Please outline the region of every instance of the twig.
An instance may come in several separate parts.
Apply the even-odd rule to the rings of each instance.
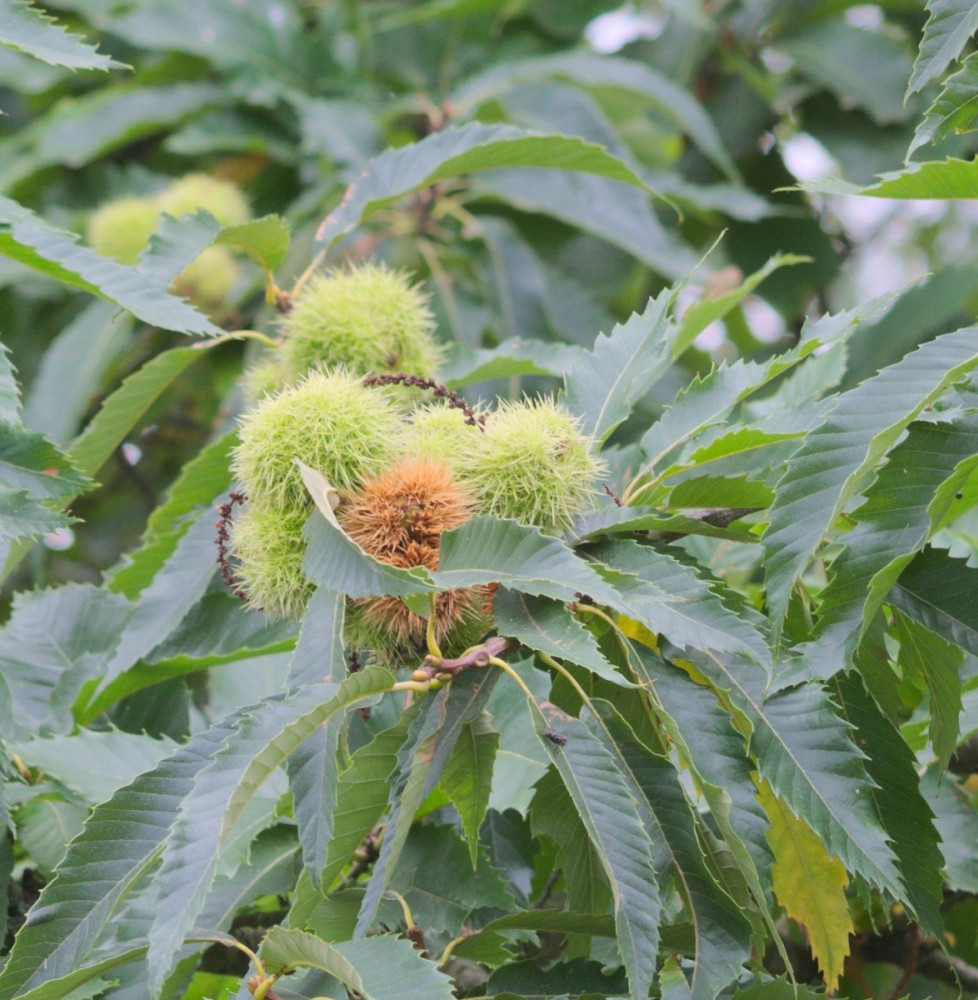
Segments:
[[[378,386],[398,384],[432,391],[436,397],[447,399],[449,407],[459,409],[466,415],[466,423],[484,430],[485,416],[478,414],[460,398],[456,392],[436,382],[432,379],[405,373],[371,375],[363,379],[363,386]]]
[[[227,502],[218,505],[219,519],[216,523],[216,529],[217,561],[221,571],[222,578],[233,594],[243,601],[248,601],[248,595],[238,584],[234,573],[229,564],[228,555],[229,527],[232,521],[232,514],[234,506],[246,502],[247,498],[246,494],[240,491],[231,491]]]

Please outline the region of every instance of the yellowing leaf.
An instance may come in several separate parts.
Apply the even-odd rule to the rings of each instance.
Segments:
[[[767,837],[776,859],[772,869],[774,892],[787,914],[806,929],[812,952],[821,969],[829,992],[836,990],[849,950],[849,936],[853,929],[845,889],[849,881],[847,872],[839,859],[828,856],[822,841],[805,822],[794,816],[783,801],[773,793],[766,782],[761,782],[758,798],[770,821]]]
[[[658,652],[658,637],[642,623],[624,615],[618,615],[617,624],[624,635],[639,642],[657,652]]]

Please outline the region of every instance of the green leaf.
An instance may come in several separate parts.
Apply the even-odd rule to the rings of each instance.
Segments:
[[[107,398],[102,407],[83,432],[72,444],[67,455],[77,467],[87,475],[94,476],[131,431],[139,419],[169,386],[194,362],[200,359],[220,341],[213,340],[189,347],[172,349],[158,355],[133,374],[126,378],[118,389]]]
[[[601,444],[628,416],[632,407],[666,371],[672,363],[669,313],[675,298],[675,289],[666,289],[648,303],[644,312],[635,314],[623,324],[616,325],[610,335],[600,334],[595,341],[593,351],[582,358],[567,374],[565,381],[566,392],[564,399],[571,411],[582,418],[585,432]]]
[[[929,734],[935,755],[942,769],[947,767],[959,741],[960,732],[959,719],[962,711],[961,674],[965,652],[919,623],[897,613],[892,635],[900,642],[898,662],[906,677],[922,676],[930,695]]]
[[[966,200],[978,198],[978,161],[957,159],[949,157],[942,161],[928,161],[910,164],[901,171],[878,174],[878,182],[862,187],[836,178],[832,178],[798,185],[805,191],[830,195],[856,195],[892,199]]]
[[[577,959],[558,963],[551,968],[543,969],[536,959],[510,963],[493,972],[486,987],[487,995],[499,997],[499,1000],[566,1000],[570,997],[595,996],[605,998],[640,996],[627,981],[621,969],[608,973],[600,962]]]
[[[419,189],[462,174],[501,168],[530,166],[582,171],[608,177],[645,190],[647,186],[628,166],[599,146],[574,137],[538,134],[509,125],[490,125],[474,122],[437,133],[406,147],[387,150],[368,164],[359,178],[348,190],[341,204],[318,228],[317,242],[329,247],[363,220],[403,196]]]
[[[629,541],[612,541],[596,546],[591,552],[594,558],[609,568],[609,574],[629,574],[616,581],[617,595],[610,604],[653,632],[664,635],[676,646],[731,654],[746,661],[763,665],[766,671],[771,671],[771,659],[766,640],[757,627],[758,619],[741,606],[735,611],[726,606],[718,595],[723,585],[718,581],[709,584],[698,577],[692,569],[664,552]],[[728,599],[734,598],[732,592],[726,591]]]
[[[63,28],[55,24],[54,19],[32,5],[31,0],[0,0],[0,44],[37,58],[51,65],[69,67],[73,69],[94,69],[106,71],[113,68],[130,68],[98,52],[75,35],[70,34]]]
[[[282,265],[288,252],[290,241],[290,229],[286,221],[279,216],[273,214],[242,224],[222,228],[214,241],[217,244],[237,247],[244,250],[268,273],[273,272]]]
[[[978,11],[969,0],[928,0],[929,17],[925,27],[918,54],[907,89],[907,95],[918,91],[945,71],[949,65],[959,57],[978,27]]]
[[[76,495],[91,486],[91,480],[71,460],[41,435],[28,432],[8,424],[0,424],[0,490],[14,492],[25,491],[37,499],[60,500]]]
[[[38,768],[89,803],[94,804],[109,799],[117,789],[132,782],[139,773],[152,770],[176,748],[170,739],[159,739],[113,730],[101,732],[82,729],[73,734],[8,742],[7,746],[29,766]]]
[[[697,336],[711,323],[722,318],[749,296],[772,273],[782,267],[811,262],[809,258],[793,254],[775,254],[759,269],[747,277],[734,288],[716,296],[706,294],[684,312],[672,348],[673,357],[678,358],[690,347]]]
[[[924,773],[920,782],[921,791],[935,818],[934,822],[943,845],[943,850],[946,863],[946,880],[948,889],[972,894],[978,891],[978,859],[973,848],[978,832],[978,814],[969,796],[936,767],[930,767]]]
[[[943,899],[942,870],[944,863],[939,844],[941,839],[934,824],[934,815],[920,791],[916,758],[901,735],[886,718],[855,676],[848,672],[833,681],[844,714],[858,736],[859,746],[867,756],[866,769],[875,786],[870,793],[895,854],[907,888],[906,899],[923,928],[939,938],[945,931],[940,909]]]
[[[124,565],[114,571],[108,584],[110,590],[133,599],[146,587],[173,552],[188,526],[182,520],[198,506],[210,503],[229,486],[231,479],[229,464],[230,453],[237,442],[237,432],[231,431],[206,446],[184,465],[178,477],[168,489],[166,498],[151,514],[139,548],[128,556]]]
[[[98,256],[93,250],[78,244],[76,236],[51,227],[28,210],[5,198],[0,198],[0,252],[72,287],[81,289],[128,310],[145,323],[181,333],[213,335],[221,333],[220,329],[184,301],[168,293],[167,287],[148,283],[140,275],[139,268],[124,266],[108,258]]]
[[[676,876],[695,933],[695,966],[691,986],[692,1000],[711,1000],[739,974],[751,951],[751,928],[738,906],[715,882],[698,847],[696,822],[674,767],[665,757],[652,752],[640,742],[627,724],[607,701],[594,700],[601,731],[594,732],[612,757],[631,788],[639,816],[659,853],[665,853]]]
[[[655,972],[660,911],[659,893],[652,868],[652,845],[639,817],[627,783],[608,752],[585,725],[546,702],[538,706],[534,698],[528,700],[535,728],[567,790],[595,848],[611,887],[618,945],[628,977],[631,994],[636,997],[647,996]],[[557,731],[567,742],[559,746],[545,738],[544,732]]]
[[[322,724],[311,737],[299,746],[286,763],[293,796],[293,806],[305,867],[317,888],[325,866],[332,830],[338,779],[337,753],[343,717],[338,714]],[[318,588],[310,600],[289,669],[288,683],[293,686],[323,682],[339,683],[348,673],[342,639],[345,597]]]
[[[15,375],[15,370],[9,358],[8,348],[0,342],[0,424],[11,424],[19,427],[21,423],[21,410],[20,395]]]
[[[5,736],[27,736],[33,733],[69,732],[74,724],[70,706],[83,683],[98,672],[105,656],[113,646],[129,615],[129,606],[123,599],[91,585],[70,584],[59,589],[18,594],[15,598],[10,618],[0,635],[0,722]]]
[[[824,422],[808,434],[802,446],[795,452],[776,488],[776,498],[770,510],[769,525],[763,537],[769,607],[775,641],[779,641],[791,591],[828,530],[919,413],[978,364],[974,328],[966,328],[934,339],[841,397]]]
[[[451,345],[449,359],[442,376],[447,386],[457,389],[494,378],[506,378],[525,375],[562,375],[571,368],[582,352],[581,348],[571,345],[542,341],[517,339],[506,341],[494,348],[474,350],[459,344]]]
[[[372,995],[367,993],[361,977],[350,961],[343,956],[334,946],[305,931],[275,926],[269,929],[262,942],[260,956],[269,972],[288,973],[300,968],[317,968],[341,980],[348,989],[362,996],[367,1000],[373,1000]]]
[[[901,575],[898,583],[890,593],[888,601],[939,636],[978,656],[978,610],[974,598],[978,584],[978,572],[968,566],[964,560],[952,558],[946,551],[928,547],[921,552]]]
[[[361,976],[367,996],[380,1000],[453,1000],[452,981],[431,961],[422,957],[408,940],[390,935],[383,935],[367,939],[345,942],[337,946],[337,950],[351,962]]]
[[[880,821],[870,798],[872,784],[866,773],[863,756],[852,743],[850,726],[840,716],[824,690],[816,684],[802,685],[765,696],[766,677],[760,669],[743,663],[729,664],[720,659],[685,653],[718,692],[723,692],[736,712],[742,715],[750,736],[750,751],[759,773],[786,802],[793,813],[804,819],[825,843],[829,854],[838,857],[848,869],[899,899],[905,895],[892,851],[882,838]]]
[[[190,742],[93,811],[81,836],[73,842],[64,861],[30,912],[0,975],[0,998],[31,996],[36,1000],[63,997],[77,985],[142,953],[123,946],[107,958],[91,959],[92,946],[111,923],[118,908],[156,860],[180,802],[193,786],[194,777],[233,729],[233,724],[221,724],[194,737]]]
[[[564,603],[544,597],[532,597],[501,587],[495,594],[493,606],[495,625],[500,635],[514,638],[532,650],[538,650],[583,667],[619,686],[632,686],[632,682],[628,680],[613,667],[601,653],[593,636],[572,615]]]
[[[953,134],[958,135],[973,131],[978,113],[978,57],[973,52],[964,62],[960,70],[948,78],[940,95],[928,109],[916,130],[907,153],[907,159],[920,147],[928,143],[936,143]]]
[[[387,671],[371,667],[339,684],[311,685],[285,697],[272,697],[237,719],[232,736],[195,778],[193,790],[182,799],[166,843],[158,878],[161,897],[167,900],[166,907],[157,913],[150,933],[148,958],[150,991],[157,992],[172,968],[176,951],[201,912],[214,877],[220,850],[242,812],[265,779],[308,737],[333,715],[390,688],[393,679]]]
[[[480,514],[461,526],[442,534],[439,557],[439,570],[431,578],[445,588],[465,587],[496,582],[511,589],[536,596],[544,596],[559,600],[574,600],[576,594],[586,593],[600,603],[615,603],[616,592],[584,561],[579,558],[559,539],[542,534],[537,528]]]
[[[557,76],[579,86],[624,91],[648,99],[658,115],[663,116],[691,138],[704,154],[731,179],[737,179],[738,172],[713,121],[691,93],[645,63],[630,59],[580,51],[504,63],[466,82],[452,97],[453,106],[462,110],[473,108],[520,84]]]
[[[418,703],[401,713],[396,725],[380,733],[364,746],[356,751],[349,766],[339,775],[333,819],[332,834],[321,879],[324,888],[330,887],[343,867],[350,862],[353,853],[381,817],[387,805],[389,793],[389,780],[397,766],[399,750],[408,736],[408,727],[418,713]]]
[[[81,420],[90,406],[106,370],[129,344],[133,326],[132,317],[109,302],[94,301],[61,331],[45,352],[25,402],[24,423],[33,430],[42,433],[59,446],[67,445],[76,434]]]
[[[865,502],[851,515],[857,524],[840,539],[844,547],[832,563],[829,583],[819,594],[819,622],[817,639],[799,649],[813,675],[825,678],[848,667],[855,648],[900,575],[954,503],[954,493],[962,485],[978,451],[978,421],[972,417],[949,424],[911,423],[907,437],[893,449],[874,483],[865,491]]]
[[[493,725],[491,714],[483,712],[480,716],[466,724],[454,748],[443,773],[440,784],[457,810],[468,843],[472,868],[477,866],[479,846],[479,832],[486,814],[492,785],[493,767],[499,743],[499,733]]]
[[[61,513],[53,509],[44,502],[33,498],[25,491],[0,490],[0,539],[32,539],[75,523],[77,519]]]
[[[910,57],[902,40],[887,31],[858,27],[841,18],[825,18],[808,27],[777,39],[773,46],[793,59],[795,71],[833,94],[843,109],[863,110],[877,125],[886,125],[906,120],[909,114],[901,98],[901,90],[911,71]]]

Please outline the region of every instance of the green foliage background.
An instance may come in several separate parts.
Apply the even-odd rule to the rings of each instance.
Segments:
[[[4,619],[0,642],[0,1000],[105,997],[621,997],[774,999],[832,991],[851,997],[978,995],[976,757],[978,665],[978,346],[974,258],[976,9],[964,0],[800,4],[775,0],[647,3],[645,32],[612,54],[596,52],[588,25],[616,5],[602,0],[430,0],[421,3],[175,0],[0,0],[0,526]],[[316,268],[367,259],[407,269],[427,286],[447,355],[442,381],[484,407],[525,393],[558,392],[608,462],[608,494],[562,535],[482,515],[443,536],[438,571],[399,572],[363,553],[329,518],[312,513],[305,569],[318,588],[299,627],[244,609],[215,565],[215,509],[232,487],[229,458],[245,399],[238,377],[278,334],[279,313]],[[340,637],[346,599],[391,594],[422,601],[439,589],[496,583],[495,630],[508,640],[504,663],[466,669],[444,687],[398,679],[380,662],[353,673]],[[156,192],[191,170],[231,179],[245,190],[256,220],[223,228],[207,211],[164,220],[134,266],[97,256],[79,237],[101,203]],[[211,243],[234,248],[242,267],[226,303],[209,315],[169,291],[173,279]],[[816,143],[834,173],[812,181],[798,156]]]

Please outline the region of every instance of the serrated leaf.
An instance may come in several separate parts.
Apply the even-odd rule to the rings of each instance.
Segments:
[[[944,898],[942,873],[944,862],[933,814],[919,787],[917,759],[902,736],[885,717],[852,672],[836,677],[834,683],[843,713],[854,728],[860,748],[867,754],[866,769],[876,786],[871,792],[888,838],[896,855],[907,889],[906,900],[919,923],[929,933],[939,937],[945,932],[940,908]]]
[[[44,354],[25,401],[24,423],[33,430],[42,433],[59,446],[66,446],[77,432],[81,420],[90,406],[106,370],[129,344],[133,325],[132,317],[110,303],[95,300],[61,331]]]
[[[964,560],[952,558],[946,551],[929,547],[922,551],[901,575],[898,583],[890,593],[888,600],[912,619],[916,620],[938,635],[956,644],[971,653],[978,655],[978,607],[973,597],[978,590],[978,571],[970,568]]]
[[[167,907],[156,915],[149,936],[148,966],[150,991],[157,992],[174,964],[174,957],[202,909],[216,873],[218,857],[238,819],[263,782],[315,729],[336,714],[390,688],[392,677],[386,670],[370,667],[338,684],[310,685],[289,695],[272,697],[236,719],[232,735],[195,778],[192,790],[182,799],[166,843],[157,880]]]
[[[943,845],[943,851],[946,864],[946,882],[950,890],[972,894],[978,891],[978,857],[972,847],[978,837],[978,814],[968,794],[946,775],[941,774],[937,767],[930,767],[924,773],[920,782],[920,788],[928,806],[933,810],[934,822]]]
[[[347,191],[340,206],[319,226],[316,241],[328,248],[367,217],[406,194],[458,175],[499,168],[532,166],[582,171],[608,177],[645,190],[647,186],[628,166],[599,146],[575,137],[541,134],[508,125],[488,125],[472,122],[459,127],[447,129],[406,147],[387,150],[368,164],[358,179]]]
[[[919,91],[929,82],[941,74],[951,63],[957,59],[978,27],[978,11],[969,0],[930,0],[927,4],[929,15],[920,45],[919,51],[907,89],[907,95]]]
[[[457,389],[491,379],[527,375],[562,375],[571,368],[582,353],[579,347],[562,343],[521,339],[506,340],[495,348],[475,350],[462,344],[453,344],[449,350],[449,357],[441,376],[448,387]]]
[[[323,723],[312,736],[299,746],[287,762],[286,767],[293,796],[293,810],[297,824],[304,865],[317,888],[325,866],[332,830],[338,780],[337,754],[343,717],[337,715]],[[289,669],[289,686],[327,682],[338,683],[348,674],[342,639],[345,597],[318,588],[310,600]]]
[[[407,738],[409,725],[417,715],[418,707],[417,703],[402,713],[396,725],[380,733],[370,742],[356,751],[349,766],[340,774],[336,796],[332,832],[321,884],[326,888],[330,887],[365,836],[376,824],[387,806],[389,791],[389,780],[397,765],[397,753]]]
[[[83,684],[98,672],[105,656],[115,643],[129,615],[129,606],[123,599],[91,585],[70,584],[59,589],[18,594],[14,601],[11,617],[0,634],[0,691],[6,688],[5,697],[0,698],[0,722],[5,736],[71,731],[74,723],[70,706]]]
[[[808,434],[802,446],[795,452],[776,488],[776,495],[762,542],[764,546],[768,601],[774,637],[778,643],[793,586],[848,501],[857,494],[907,427],[924,408],[978,364],[974,328],[966,328],[934,339],[841,397],[824,422]]]
[[[766,783],[761,783],[758,796],[770,820],[768,836],[775,858],[772,870],[774,892],[787,914],[805,928],[808,942],[830,992],[837,988],[849,950],[849,936],[853,929],[845,889],[849,881],[845,868],[837,859],[828,856],[821,840],[804,821],[793,815],[780,798],[773,794]]]
[[[37,499],[58,500],[74,496],[91,486],[91,480],[70,459],[41,435],[29,432],[9,424],[0,424],[0,489],[12,492],[24,491]]]
[[[383,935],[363,940],[355,940],[341,943],[336,949],[354,965],[362,978],[365,990],[376,1000],[453,1000],[452,981],[431,961],[422,957],[408,940],[390,935]]]
[[[978,59],[973,52],[963,63],[961,69],[946,80],[942,92],[928,109],[918,126],[907,152],[907,159],[919,148],[928,143],[936,143],[953,134],[958,135],[973,131],[978,113]]]
[[[717,885],[707,868],[699,848],[695,820],[675,769],[665,757],[653,753],[639,742],[627,724],[607,701],[594,700],[601,731],[595,732],[630,786],[639,816],[652,841],[654,853],[668,859],[680,888],[695,934],[695,967],[691,987],[692,1000],[712,1000],[724,987],[737,978],[751,951],[750,925],[741,913],[738,905]]]
[[[54,66],[63,66],[75,69],[94,69],[106,71],[113,68],[130,68],[100,53],[93,47],[55,23],[54,19],[35,7],[29,0],[0,0],[0,44],[34,57]]]
[[[573,525],[570,532],[571,539],[575,544],[586,541],[596,541],[610,536],[640,532],[652,532],[692,534],[749,542],[750,538],[742,529],[715,526],[704,520],[682,513],[669,513],[653,507],[630,504],[620,507],[610,505],[580,518]]]
[[[759,269],[747,277],[734,288],[715,297],[706,295],[687,309],[683,315],[672,348],[673,359],[677,358],[689,348],[697,336],[711,323],[722,318],[754,291],[770,274],[782,267],[810,262],[810,258],[792,254],[777,254],[771,258]]]
[[[288,973],[300,968],[317,968],[341,980],[348,989],[370,1000],[375,999],[367,993],[362,979],[350,961],[343,956],[335,947],[312,934],[302,930],[274,926],[269,929],[262,942],[260,956],[269,972]]]
[[[560,962],[547,969],[542,968],[537,960],[527,960],[507,964],[493,972],[486,986],[487,995],[497,997],[501,1000],[566,1000],[570,997],[600,997],[606,1000],[617,997],[637,997],[621,968],[608,973],[601,962],[578,959]]]
[[[910,163],[904,170],[879,174],[877,182],[863,186],[833,178],[797,185],[800,189],[814,193],[830,195],[856,195],[880,198],[896,199],[964,200],[978,198],[978,161],[957,159],[949,157],[942,161],[929,161]]]
[[[464,587],[495,582],[523,593],[560,600],[574,600],[575,594],[586,593],[601,604],[616,601],[615,589],[603,581],[599,574],[558,539],[541,533],[537,528],[480,514],[461,526],[442,535],[439,556],[439,570],[431,575],[433,581],[446,588]]]
[[[823,689],[815,684],[802,685],[765,696],[766,677],[760,669],[743,663],[729,664],[722,659],[688,652],[683,654],[707,677],[716,691],[724,692],[734,710],[741,713],[750,736],[750,752],[759,773],[786,802],[793,813],[802,817],[823,840],[830,855],[839,857],[848,871],[861,875],[896,898],[903,898],[904,892],[893,852],[881,837],[882,828],[871,798],[872,784],[865,770],[864,757],[851,742],[851,728],[840,716]]]
[[[676,646],[727,653],[764,666],[767,671],[771,670],[771,659],[766,640],[757,627],[758,619],[741,606],[735,611],[725,605],[718,595],[723,585],[717,581],[711,585],[699,578],[691,568],[666,553],[628,541],[612,541],[596,546],[591,553],[594,559],[608,567],[610,573],[629,574],[616,582],[616,596],[610,605],[641,623],[653,632],[663,634]],[[727,599],[733,599],[732,592],[726,592]]]
[[[864,503],[851,514],[857,524],[840,539],[844,547],[832,563],[830,580],[819,596],[819,623],[817,639],[799,649],[814,676],[825,678],[849,665],[853,651],[899,577],[954,502],[954,492],[963,483],[978,451],[978,422],[972,417],[950,424],[912,423],[907,438],[893,449],[874,483],[866,490]]]
[[[493,605],[495,625],[500,635],[514,638],[532,650],[541,651],[584,667],[599,676],[619,686],[633,686],[631,682],[616,670],[601,653],[593,636],[571,614],[564,603],[544,597],[534,597],[501,588],[495,594]]]
[[[286,221],[277,215],[273,214],[242,224],[224,227],[213,241],[217,244],[237,247],[246,251],[253,260],[268,273],[275,271],[285,260],[290,244],[290,229]]]
[[[472,867],[476,869],[479,847],[479,832],[486,814],[492,785],[493,765],[499,743],[499,734],[493,725],[491,716],[485,712],[466,724],[454,747],[443,774],[440,783],[458,812],[469,848]]]
[[[142,545],[128,556],[125,564],[113,572],[108,584],[110,590],[133,599],[146,587],[173,552],[186,528],[181,522],[183,518],[201,504],[209,503],[230,485],[229,457],[237,441],[237,432],[231,431],[206,446],[183,466],[179,475],[168,489],[166,499],[153,510],[142,538]]]
[[[654,975],[659,937],[658,928],[660,912],[659,894],[652,867],[652,845],[636,811],[628,786],[609,753],[583,723],[546,702],[538,706],[534,698],[528,698],[535,728],[567,790],[595,848],[611,887],[617,939],[633,996],[646,997]],[[544,737],[544,732],[557,731],[567,742],[559,746]]]
[[[582,419],[584,431],[601,444],[628,415],[634,403],[651,388],[672,364],[669,332],[671,323],[669,313],[675,299],[675,289],[666,289],[648,303],[643,312],[635,314],[623,324],[616,325],[610,335],[599,334],[591,351],[566,374],[564,401],[573,413]]]
[[[61,735],[25,741],[10,741],[6,745],[29,766],[38,768],[89,803],[94,804],[109,799],[116,789],[130,783],[140,773],[154,769],[161,759],[174,751],[176,745],[168,738],[158,739],[114,730],[99,732],[82,729],[72,735]]]
[[[21,422],[21,411],[20,394],[15,374],[15,370],[9,358],[9,350],[4,344],[0,343],[0,424],[9,424],[15,426],[19,426]]]
[[[31,496],[25,491],[13,491],[0,489],[0,539],[30,539],[52,532],[76,522],[76,518],[65,515]]]
[[[53,228],[32,213],[8,199],[0,198],[0,252],[60,281],[117,304],[150,325],[187,334],[217,335],[222,331],[187,303],[168,293],[167,288],[146,283],[138,268],[124,266],[108,258],[98,256],[93,250],[79,244],[76,236]]]
[[[453,105],[460,108],[474,107],[517,85],[551,77],[565,78],[578,86],[621,89],[648,99],[658,112],[684,131],[717,166],[733,180],[739,175],[712,120],[691,93],[645,63],[630,59],[581,51],[503,63],[468,81],[453,96]]]
[[[27,996],[40,1000],[65,996],[73,987],[141,954],[144,948],[120,948],[116,954],[88,965],[90,951],[134,886],[146,875],[159,853],[181,799],[192,789],[194,777],[234,727],[226,722],[198,735],[148,773],[141,776],[92,812],[81,836],[73,842],[63,863],[32,909],[0,975],[0,996],[5,1000]]]

